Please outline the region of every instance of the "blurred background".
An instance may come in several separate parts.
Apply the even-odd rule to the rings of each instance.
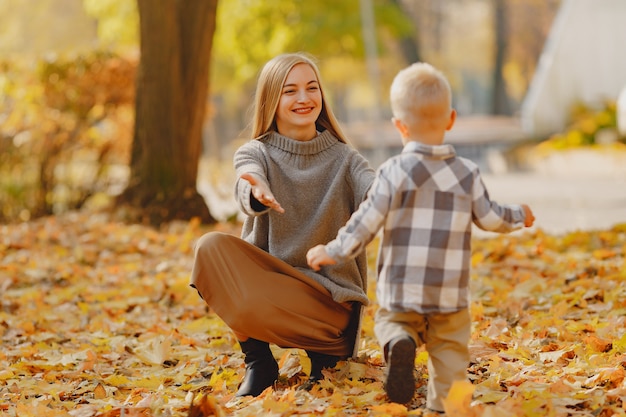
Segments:
[[[400,139],[391,124],[387,90],[396,72],[413,62],[428,61],[446,73],[453,87],[453,103],[460,117],[447,138],[460,154],[478,162],[492,196],[500,202],[527,203],[536,210],[537,226],[555,233],[575,229],[604,228],[626,220],[626,53],[626,1],[613,0],[217,0],[209,56],[208,86],[203,121],[196,186],[217,221],[236,220],[238,216],[232,198],[233,175],[231,160],[235,148],[250,139],[247,131],[256,77],[264,62],[281,52],[304,51],[316,56],[332,107],[351,141],[375,166],[401,149]],[[142,58],[140,43],[159,49],[159,33],[167,33],[168,27],[151,24],[133,0],[0,0],[0,223],[18,222],[79,209],[98,209],[112,205],[132,178],[132,151],[137,142],[137,76]],[[161,99],[147,105],[163,106]],[[186,163],[195,168],[195,157]]]

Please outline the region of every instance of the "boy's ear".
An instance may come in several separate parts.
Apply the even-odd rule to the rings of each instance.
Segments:
[[[406,125],[400,120],[394,117],[392,120],[393,124],[400,134],[402,138],[404,138],[408,137],[408,129]]]
[[[450,117],[446,130],[451,130],[456,120],[457,113],[455,109],[452,109],[450,113]]]

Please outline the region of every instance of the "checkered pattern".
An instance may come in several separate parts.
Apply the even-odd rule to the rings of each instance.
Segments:
[[[456,156],[454,148],[450,145],[429,146],[410,141],[400,154],[388,160],[380,167],[367,199],[339,232],[336,239],[326,245],[327,252],[338,262],[343,262],[359,254],[383,227],[382,236],[378,258],[377,300],[380,306],[391,311],[415,311],[419,313],[442,313],[459,311],[469,305],[468,287],[471,251],[471,232],[472,222],[482,229],[504,233],[523,227],[525,214],[521,206],[516,205],[504,206],[490,200],[477,166],[469,160]]]

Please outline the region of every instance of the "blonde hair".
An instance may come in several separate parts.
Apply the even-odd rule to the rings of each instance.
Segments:
[[[439,116],[446,117],[450,114],[446,111],[451,108],[451,89],[448,81],[443,73],[427,63],[415,63],[397,73],[392,83],[390,90],[390,103],[394,117],[406,123],[412,123],[422,116],[435,117]]]
[[[312,68],[319,84],[322,98],[322,110],[316,122],[317,130],[328,130],[343,143],[348,143],[336,119],[325,98],[321,80],[319,70],[313,59],[304,53],[289,53],[279,55],[268,61],[261,70],[257,82],[253,114],[252,137],[256,139],[260,139],[272,131],[277,131],[275,117],[285,81],[289,73],[294,66],[300,64],[306,64]]]

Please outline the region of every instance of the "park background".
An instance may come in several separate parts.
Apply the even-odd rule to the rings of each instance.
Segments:
[[[234,175],[230,161],[235,148],[248,139],[247,126],[257,72],[266,60],[283,51],[307,51],[316,57],[335,112],[354,145],[375,165],[398,150],[400,140],[389,121],[387,90],[396,71],[420,59],[434,64],[449,76],[460,121],[446,139],[479,163],[492,196],[500,202],[529,203],[538,218],[533,230],[502,237],[478,231],[474,246],[473,375],[476,402],[453,415],[623,415],[624,348],[623,293],[626,208],[626,163],[620,95],[626,85],[626,4],[619,0],[421,0],[271,1],[229,0],[198,2],[113,0],[1,0],[0,5],[0,249],[1,338],[0,413],[43,416],[191,415],[291,415],[296,406],[309,415],[420,415],[423,390],[409,409],[386,403],[380,384],[382,368],[369,324],[374,303],[364,325],[362,357],[330,376],[328,385],[312,395],[295,391],[307,360],[294,352],[280,352],[282,388],[255,401],[237,402],[229,396],[243,372],[235,341],[187,287],[193,241],[203,232],[217,229],[237,234],[240,219],[232,199]],[[194,399],[205,408],[188,411]],[[424,373],[424,355],[417,364]],[[467,399],[459,390],[459,405]]]

